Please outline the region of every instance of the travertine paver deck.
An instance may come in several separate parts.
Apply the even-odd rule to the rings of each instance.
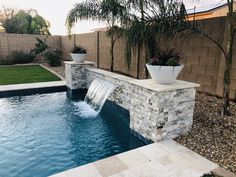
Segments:
[[[92,163],[51,176],[52,177],[199,177],[206,173],[208,173],[219,166],[215,164],[186,148],[172,140],[167,140],[163,141],[149,145],[114,156]]]

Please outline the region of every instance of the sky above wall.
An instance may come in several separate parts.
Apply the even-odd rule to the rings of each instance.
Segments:
[[[67,30],[65,25],[65,21],[68,13],[71,8],[73,8],[74,4],[83,1],[81,0],[0,0],[0,6],[13,7],[13,8],[24,9],[34,9],[38,11],[38,13],[49,21],[51,25],[51,30],[50,30],[53,35],[65,35],[67,34]],[[106,26],[106,24],[101,22],[85,21],[82,21],[78,22],[73,30],[74,33],[80,33],[91,32],[91,30],[104,27]],[[198,8],[199,7],[204,7],[224,1],[225,0],[182,0],[185,4],[187,9],[192,8],[195,6]]]

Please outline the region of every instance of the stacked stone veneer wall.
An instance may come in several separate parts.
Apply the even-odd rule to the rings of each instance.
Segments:
[[[71,89],[72,90],[81,89],[85,89],[87,88],[86,77],[87,73],[87,69],[91,67],[94,67],[94,63],[90,62],[83,63],[79,64],[75,64],[74,62],[67,61],[69,62],[65,62],[65,71],[66,81],[67,87]]]
[[[149,140],[156,142],[163,139],[170,138],[174,138],[190,130],[193,122],[193,115],[195,100],[195,88],[199,85],[181,81],[176,82],[174,85],[161,85],[153,83],[151,80],[139,80],[91,67],[91,63],[83,64],[76,64],[72,62],[66,62],[66,80],[68,88],[75,89],[88,88],[92,81],[97,78],[113,82],[120,85],[109,97],[109,100],[130,111],[130,128],[143,137]]]

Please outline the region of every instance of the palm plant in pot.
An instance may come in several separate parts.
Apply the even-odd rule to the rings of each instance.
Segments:
[[[87,53],[86,49],[82,48],[83,47],[74,46],[74,48],[72,49],[70,54],[74,62],[79,63],[84,62],[85,60],[86,55]]]
[[[166,49],[159,48],[156,52],[156,56],[150,59],[146,66],[152,78],[156,83],[163,84],[170,84],[174,83],[176,79],[182,70],[184,66],[180,64],[180,60],[183,58],[181,53],[175,49],[173,48],[164,48]]]

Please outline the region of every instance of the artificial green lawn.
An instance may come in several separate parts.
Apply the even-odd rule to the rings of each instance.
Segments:
[[[42,82],[55,81],[59,81],[60,79],[55,75],[45,69],[40,66],[2,66],[4,67],[0,67],[0,85],[15,84],[31,83]]]

